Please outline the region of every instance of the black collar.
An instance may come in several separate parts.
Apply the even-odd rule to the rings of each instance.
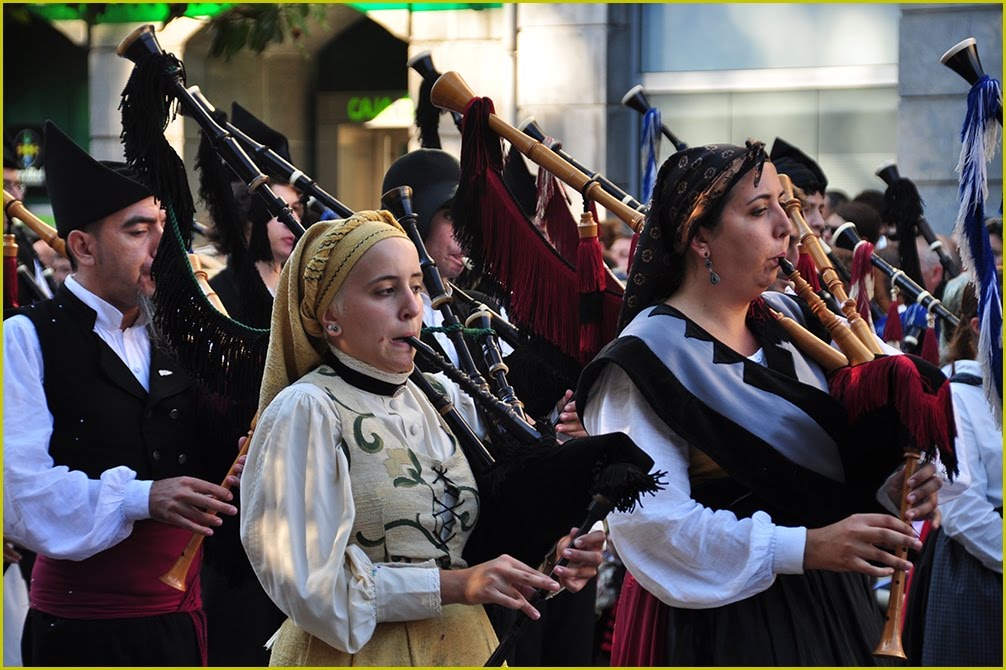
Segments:
[[[324,358],[324,362],[333,368],[336,374],[352,386],[366,392],[390,397],[395,395],[406,383],[396,384],[379,380],[352,369],[339,360],[331,351],[327,351]]]

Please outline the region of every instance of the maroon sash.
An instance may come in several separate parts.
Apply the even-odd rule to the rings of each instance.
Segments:
[[[618,603],[612,644],[611,667],[650,667],[666,665],[665,645],[667,635],[668,607],[639,584],[630,573],[626,572]]]
[[[180,612],[190,613],[196,630],[204,663],[206,659],[206,626],[202,606],[199,576],[202,547],[190,567],[186,592],[179,591],[161,582],[159,577],[170,570],[190,539],[192,532],[151,520],[135,522],[131,534],[123,542],[82,561],[58,560],[39,555],[34,565],[30,593],[30,606],[38,611],[61,618],[94,620],[101,619],[136,618]]]

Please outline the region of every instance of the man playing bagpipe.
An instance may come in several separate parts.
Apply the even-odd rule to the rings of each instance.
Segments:
[[[159,582],[193,532],[210,535],[222,519],[212,514],[235,515],[229,491],[204,479],[209,446],[200,436],[199,408],[192,379],[153,344],[141,302],[153,292],[150,267],[164,227],[165,211],[124,164],[96,162],[53,124],[46,123],[48,189],[60,236],[64,239],[75,271],[51,300],[34,305],[4,322],[4,536],[38,553],[31,589],[31,603],[22,643],[25,665],[200,665],[205,663],[205,624],[198,585],[184,593]],[[194,561],[193,580],[200,566]]]

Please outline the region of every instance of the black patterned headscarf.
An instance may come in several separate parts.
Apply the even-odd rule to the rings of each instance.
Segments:
[[[745,147],[733,145],[709,145],[689,148],[674,154],[665,161],[658,174],[653,198],[646,222],[640,235],[627,279],[623,304],[619,318],[619,330],[623,329],[641,310],[666,298],[681,284],[684,270],[683,254],[701,226],[714,226],[724,203],[726,194],[751,169],[756,169],[755,182],[757,186],[766,157],[763,142],[748,140]]]

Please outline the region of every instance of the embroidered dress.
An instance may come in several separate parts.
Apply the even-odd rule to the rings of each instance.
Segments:
[[[460,448],[432,406],[414,385],[340,354],[281,392],[264,412],[253,439],[245,476],[242,534],[252,564],[269,595],[290,618],[280,629],[271,658],[272,665],[482,665],[494,649],[496,640],[482,607],[441,606],[439,570],[467,567],[460,553],[479,515],[479,498],[473,475]]]
[[[872,650],[880,636],[883,616],[862,574],[802,570],[806,528],[829,524],[857,511],[882,511],[870,492],[849,487],[839,447],[845,422],[842,409],[828,394],[824,373],[787,341],[772,343],[762,337],[760,354],[747,359],[723,345],[675,309],[661,305],[644,309],[586,370],[579,384],[585,424],[590,433],[624,430],[654,458],[658,469],[668,471],[669,487],[633,513],[609,516],[612,540],[635,581],[628,579],[626,589],[644,591],[638,615],[615,629],[646,652],[628,664],[687,665],[874,665]],[[795,303],[779,294],[765,294],[772,307],[802,321]]]

